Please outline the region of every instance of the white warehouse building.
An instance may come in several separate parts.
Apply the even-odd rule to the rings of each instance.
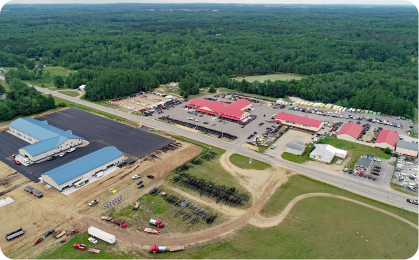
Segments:
[[[124,154],[112,145],[111,147],[105,147],[101,149],[56,168],[42,174],[41,176],[43,181],[61,192],[66,188],[73,187],[78,188],[88,183],[90,178],[98,173],[103,171],[110,167],[115,166],[123,162],[125,158]]]
[[[18,137],[23,140],[27,141],[30,145],[25,146],[19,149],[19,154],[30,159],[33,162],[38,162],[58,153],[80,145],[85,142],[84,138],[72,134],[71,130],[65,131],[50,125],[48,125],[47,121],[41,121],[31,118],[20,118],[9,124],[9,133]]]

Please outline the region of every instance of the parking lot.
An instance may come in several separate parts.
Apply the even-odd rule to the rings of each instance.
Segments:
[[[0,159],[8,165],[32,180],[38,182],[38,178],[45,172],[98,150],[107,146],[115,146],[127,156],[133,159],[141,158],[173,142],[173,140],[157,135],[120,123],[80,110],[73,108],[68,109],[37,118],[39,121],[47,120],[49,124],[64,130],[72,130],[75,135],[82,137],[89,141],[89,146],[78,148],[73,152],[65,155],[54,160],[31,165],[26,167],[22,165],[15,164],[11,156],[17,153],[19,148],[28,145],[28,143],[6,132],[0,133]]]
[[[398,159],[396,166],[395,172],[392,180],[392,184],[393,183],[400,186],[403,186],[405,190],[410,191],[408,192],[418,193],[418,183],[417,179],[418,169],[418,164],[416,161],[406,160],[405,160],[404,156],[400,156]]]
[[[292,110],[288,110],[288,106],[282,109],[274,109],[266,104],[260,105],[253,103],[250,114],[257,116],[257,119],[247,125],[243,129],[239,124],[231,122],[223,123],[218,121],[218,119],[211,116],[204,115],[203,117],[195,116],[191,117],[200,121],[195,123],[215,130],[230,133],[239,137],[235,140],[239,144],[245,144],[248,136],[255,132],[259,133],[266,130],[266,127],[272,127],[273,124],[266,122],[266,119],[270,119],[274,115],[276,116],[279,112],[283,112],[291,114],[310,118],[323,121],[329,121],[331,124],[334,121],[342,121],[343,123],[354,122],[361,122],[362,125],[368,123],[371,125],[370,132],[375,128],[381,127],[385,130],[392,130],[404,135],[406,141],[416,140],[407,136],[406,131],[409,129],[407,120],[398,120],[395,118],[383,116],[373,116],[381,119],[390,120],[397,123],[401,123],[404,127],[403,129],[377,123],[368,122],[364,119],[360,120],[346,119],[347,115],[352,114],[347,112],[341,112],[345,116],[342,118],[336,118],[329,116],[325,116],[297,111]],[[183,108],[188,102],[188,101],[168,110],[164,110],[162,114],[153,113],[152,118],[158,118],[162,116],[169,116],[169,117],[184,121],[188,121],[189,114],[187,109]],[[199,99],[209,98],[214,98],[214,95],[210,94],[199,97]],[[216,97],[220,101],[227,102],[232,101],[226,98]],[[371,115],[352,113],[354,115],[370,117],[374,117]],[[327,127],[319,132],[323,133],[330,128]],[[212,126],[213,122],[217,125]],[[260,123],[264,123],[263,125],[259,126]],[[203,124],[208,121],[207,125]]]

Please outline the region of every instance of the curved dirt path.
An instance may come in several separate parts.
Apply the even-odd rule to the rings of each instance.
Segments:
[[[253,218],[249,222],[249,224],[259,227],[265,228],[268,227],[272,227],[277,225],[281,223],[286,217],[295,205],[300,201],[307,198],[316,197],[329,197],[336,198],[348,201],[370,208],[391,216],[396,218],[408,224],[417,229],[419,229],[417,225],[397,215],[382,209],[362,202],[342,196],[334,194],[324,193],[309,193],[303,194],[298,196],[291,200],[282,212],[277,216],[269,218],[262,217],[259,213]]]

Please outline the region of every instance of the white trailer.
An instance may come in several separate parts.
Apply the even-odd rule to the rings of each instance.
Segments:
[[[113,235],[101,230],[96,228],[92,226],[88,228],[88,234],[92,236],[102,240],[111,244],[115,243],[116,239],[117,238]]]

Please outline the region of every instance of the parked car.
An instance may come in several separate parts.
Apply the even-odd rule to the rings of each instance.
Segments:
[[[22,164],[18,161],[16,160],[15,160],[14,159],[15,164],[20,165]]]
[[[144,184],[142,184],[138,186],[137,189],[143,188],[144,186]]]
[[[97,244],[98,241],[94,238],[93,237],[89,237],[88,240],[89,241],[94,244]]]
[[[43,238],[40,238],[38,239],[33,242],[33,246],[38,244],[44,240]]]
[[[374,171],[378,172],[382,171],[380,169],[376,168],[375,167]]]
[[[376,176],[373,176],[372,179],[374,181],[377,179]]]
[[[154,176],[152,175],[147,175],[147,178],[154,179]]]
[[[352,174],[353,173],[353,169],[349,169],[349,173]]]
[[[62,157],[67,153],[65,152],[64,152],[59,155],[61,157]]]
[[[76,150],[75,148],[72,148],[67,151],[68,152],[70,153]]]
[[[136,175],[132,176],[132,179],[137,179],[141,177],[140,175]]]
[[[56,156],[50,156],[49,158],[48,156],[48,161],[51,161],[56,159]]]
[[[91,206],[94,205],[98,203],[98,200],[94,200],[92,201],[87,205]]]
[[[139,185],[143,183],[143,181],[139,181],[138,183],[137,181],[137,185]]]
[[[47,237],[56,231],[53,229],[52,229],[48,231],[43,235],[45,238]]]
[[[381,166],[376,166],[378,165],[374,166],[374,168],[379,169],[381,169]]]
[[[381,162],[381,159],[375,158],[372,160],[379,162]]]
[[[344,168],[344,170],[342,171],[347,172],[348,170],[348,168]]]

